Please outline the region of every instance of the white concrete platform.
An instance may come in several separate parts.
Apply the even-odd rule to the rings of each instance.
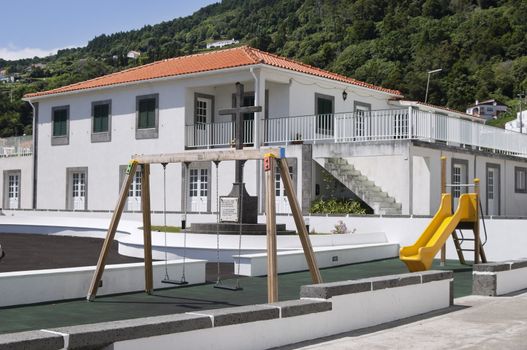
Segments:
[[[153,231],[152,236],[152,255],[155,260],[175,260],[183,258],[211,261],[217,261],[218,255],[221,262],[235,262],[234,256],[244,256],[245,261],[251,254],[255,263],[250,263],[252,267],[244,271],[250,276],[266,274],[259,266],[265,260],[266,246],[266,236],[242,235],[241,241],[239,235],[225,235],[199,234],[167,233],[165,245],[165,233]],[[389,242],[384,232],[357,233],[349,234],[318,234],[310,235],[311,244],[317,252],[322,267],[326,267],[397,256],[398,244]],[[34,217],[31,212],[26,216],[22,215],[8,216],[0,216],[0,233],[26,233],[86,237],[104,238],[110,222],[110,217],[104,218],[65,216],[44,216],[40,213]],[[139,258],[143,258],[143,231],[138,228],[142,226],[142,221],[120,220],[115,238],[118,242],[118,250],[121,255]],[[282,272],[298,271],[306,268],[303,261],[303,256],[298,256],[298,252],[303,250],[298,235],[279,235],[277,239],[277,248],[282,257],[289,256]],[[347,252],[356,247],[353,254]],[[217,248],[219,240],[219,253]]]
[[[397,257],[399,253],[399,245],[395,243],[377,243],[375,244],[341,245],[335,246],[315,247],[314,249],[318,266],[322,268],[349,264],[382,259]],[[262,276],[267,274],[267,253],[256,254],[234,255],[235,267],[235,271],[239,271],[239,275],[250,276]],[[277,253],[278,267],[278,273],[283,273],[307,270],[308,268],[303,250],[295,250],[293,251],[282,251]]]
[[[11,272],[0,273],[0,307],[82,298],[86,297],[91,280],[95,270],[95,266]],[[144,263],[129,263],[123,264],[107,265],[102,278],[102,285],[99,289],[97,295],[104,295],[139,291],[144,290]],[[191,284],[198,284],[205,283],[205,260],[186,260],[185,270],[186,280]],[[165,276],[164,261],[153,262],[154,289],[175,287],[174,285],[160,283]],[[170,276],[174,279],[180,279],[182,268],[182,260],[167,261]]]

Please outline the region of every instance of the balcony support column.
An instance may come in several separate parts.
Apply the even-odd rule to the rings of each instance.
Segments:
[[[265,75],[264,77],[260,69],[251,68],[251,74],[253,75],[254,79],[255,106],[262,106],[262,110],[255,113],[253,129],[253,134],[254,148],[259,149],[262,144],[262,132],[261,128],[266,126],[264,121],[266,113],[265,92]],[[263,183],[261,177],[263,171],[261,160],[256,160],[256,187],[258,195],[258,211],[259,213],[263,212],[264,203],[263,188]]]
[[[408,109],[408,139],[412,139],[413,129],[413,122],[412,113],[413,109],[412,106],[409,106]]]

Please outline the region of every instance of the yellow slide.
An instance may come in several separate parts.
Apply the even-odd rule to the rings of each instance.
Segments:
[[[410,272],[422,271],[430,269],[434,258],[450,235],[456,228],[460,221],[465,221],[474,222],[476,218],[477,195],[474,193],[460,195],[457,211],[453,215],[451,206],[452,200],[451,194],[442,194],[441,203],[440,207],[432,220],[414,245],[401,248],[400,253],[400,258],[407,266]]]

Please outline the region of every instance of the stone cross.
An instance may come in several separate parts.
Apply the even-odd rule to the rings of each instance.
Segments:
[[[263,111],[261,106],[243,106],[244,90],[244,85],[238,82],[236,84],[236,102],[234,108],[228,109],[219,110],[219,115],[233,115],[233,119],[235,126],[235,148],[239,150],[243,149],[244,137],[244,124],[243,115],[246,113],[251,113]],[[242,169],[244,161],[236,161],[235,183],[243,183],[243,176]]]

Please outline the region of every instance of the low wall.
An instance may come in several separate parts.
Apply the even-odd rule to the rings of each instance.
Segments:
[[[380,243],[376,244],[352,245],[321,247],[315,247],[314,250],[318,267],[323,268],[382,259],[394,258],[399,256],[399,245],[395,243]],[[239,271],[239,275],[250,276],[262,276],[267,274],[267,253],[256,254],[234,255],[235,268],[234,271]],[[293,251],[277,252],[277,267],[278,273],[283,273],[308,270],[308,268],[303,250],[297,250]]]
[[[166,243],[163,232],[152,232],[152,253],[154,259],[164,259],[165,251],[169,259],[179,259],[185,256],[192,259],[202,259],[210,261],[216,261],[218,257],[217,246],[219,242],[219,258],[221,262],[233,262],[233,255],[261,254],[266,252],[266,235],[256,236],[248,235],[241,238],[237,235],[229,235],[197,234],[187,233],[186,237],[182,234],[167,234]],[[315,250],[319,247],[327,247],[387,243],[386,235],[383,233],[368,233],[310,235],[311,243]],[[126,256],[143,257],[143,233],[136,230],[129,235],[119,238],[119,253]],[[298,235],[278,235],[277,240],[278,251],[295,251],[303,249]]]
[[[368,233],[377,232],[384,233],[389,242],[399,243],[401,247],[413,244],[421,234],[430,221],[432,217],[384,216],[369,215],[363,216],[312,215],[304,217],[309,219],[310,229],[319,233],[323,232],[330,233],[337,221],[342,220],[351,232],[358,233]],[[484,218],[488,234],[488,241],[485,247],[486,254],[490,261],[504,261],[525,258],[525,246],[527,246],[527,236],[525,232],[526,218],[508,218],[494,217],[492,218]],[[9,217],[35,217],[39,218],[68,217],[77,219],[81,218],[100,219],[104,220],[107,229],[112,212],[84,212],[62,211],[46,211],[42,210],[32,211],[18,210],[20,211],[4,211],[6,217],[0,217],[0,224]],[[216,214],[188,214],[187,221],[190,226],[194,222],[216,222]],[[277,223],[286,225],[288,229],[295,229],[293,217],[289,215],[277,215]],[[181,213],[171,213],[167,214],[168,225],[180,225],[181,219]],[[447,242],[447,259],[457,259],[456,250],[450,238]],[[123,213],[123,220],[133,220],[137,222],[141,221],[141,213]],[[153,224],[162,224],[163,217],[161,212],[153,212],[152,219]],[[259,222],[265,222],[265,217],[260,215]],[[468,253],[465,259],[472,260]],[[467,237],[471,236],[471,232],[467,231]],[[483,226],[481,230],[483,237]],[[131,232],[127,228],[126,232]]]
[[[527,288],[527,259],[508,262],[502,262],[479,264],[474,266],[473,271],[473,294],[478,295],[493,296],[497,296],[519,291]]]
[[[418,273],[413,273],[323,284],[303,286],[301,290],[301,299],[270,304],[246,306],[189,313],[58,328],[54,329],[0,335],[0,348],[4,346],[10,349],[25,349],[30,346],[40,349],[62,349],[100,348],[117,350],[154,349],[172,349],[179,343],[183,349],[265,349],[341,333],[388,322],[448,307],[452,300],[452,271],[430,271]]]
[[[0,273],[0,307],[72,299],[85,298],[96,266],[85,267],[24,271]],[[102,278],[102,285],[98,290],[98,295],[114,294],[144,290],[144,263],[139,263],[107,265]],[[189,284],[205,283],[205,260],[186,260],[186,277]],[[153,262],[154,289],[174,287],[173,285],[163,284],[161,282],[165,275],[163,261]],[[174,279],[182,271],[182,260],[170,260],[168,264],[169,271]]]

